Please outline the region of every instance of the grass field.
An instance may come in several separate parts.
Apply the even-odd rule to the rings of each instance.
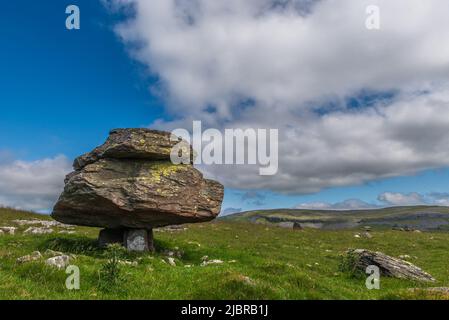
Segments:
[[[371,239],[353,237],[357,230],[328,231],[308,229],[297,231],[243,222],[216,221],[212,223],[187,225],[187,230],[174,232],[162,231],[154,232],[158,251],[154,254],[132,254],[99,249],[96,245],[98,229],[77,227],[74,235],[55,233],[47,235],[26,235],[22,233],[26,227],[20,227],[15,235],[0,235],[0,299],[401,299],[448,298],[440,295],[431,295],[423,291],[411,291],[407,289],[430,286],[426,284],[381,277],[381,290],[366,290],[364,277],[355,277],[340,270],[341,254],[349,248],[364,248],[380,251],[393,256],[410,255],[410,261],[434,276],[439,281],[430,285],[437,287],[449,286],[449,233],[437,232],[425,232],[421,233],[386,230],[373,230]],[[77,256],[71,263],[80,267],[81,279],[81,290],[67,290],[65,286],[66,275],[64,271],[45,265],[45,259],[21,264],[16,264],[16,259],[37,250],[44,254],[48,248]],[[0,208],[0,226],[13,226],[12,219],[50,219],[50,217]],[[104,276],[111,255],[134,263],[136,265],[119,264],[118,276],[107,283]],[[169,265],[164,250],[183,250],[182,258],[175,258],[176,266]],[[211,259],[219,259],[224,263],[201,266],[202,257],[207,255]]]

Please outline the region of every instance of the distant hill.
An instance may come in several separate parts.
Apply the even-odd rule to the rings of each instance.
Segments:
[[[255,223],[276,225],[287,227],[300,224],[299,225],[304,228],[327,229],[331,230],[348,229],[366,226],[390,228],[396,227],[423,230],[449,230],[449,207],[429,206],[413,206],[411,207],[394,207],[378,209],[341,211],[331,210],[280,209],[272,210],[257,210],[238,213],[223,217],[220,219],[231,221],[247,221]]]

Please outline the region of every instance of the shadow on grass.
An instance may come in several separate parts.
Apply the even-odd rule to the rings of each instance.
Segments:
[[[37,246],[37,250],[44,252],[48,249],[61,252],[68,254],[82,255],[89,256],[93,258],[108,258],[108,249],[99,247],[97,240],[80,236],[75,236],[63,237],[53,236],[42,240]],[[156,251],[155,253],[143,252],[129,252],[124,249],[120,251],[119,258],[133,260],[150,255],[159,255],[164,256],[167,251],[176,251],[175,246],[171,242],[155,239],[155,244]],[[185,262],[198,262],[205,253],[201,252],[186,250],[182,250],[182,256],[181,260]]]
[[[178,259],[185,263],[191,263],[195,264],[201,262],[201,257],[211,255],[210,251],[203,250],[199,250],[196,248],[190,248],[184,245],[180,248],[174,243],[170,241],[166,241],[158,239],[154,239],[154,243],[156,251],[156,253],[162,256],[165,256],[167,252],[172,251],[182,251],[182,257],[178,257]],[[219,258],[224,258],[222,257],[216,257]]]
[[[80,254],[89,256],[94,257],[99,257],[103,254],[104,250],[98,246],[97,241],[93,239],[80,237],[72,237],[68,238],[58,237],[46,239],[38,245],[39,250],[44,251],[47,249],[73,254]]]

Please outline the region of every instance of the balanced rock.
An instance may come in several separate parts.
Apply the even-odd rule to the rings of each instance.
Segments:
[[[204,179],[202,174],[190,164],[173,164],[170,160],[170,152],[177,142],[170,141],[170,133],[145,129],[118,129],[112,130],[106,143],[90,152],[76,159],[74,163],[75,171],[67,175],[65,188],[53,210],[52,216],[55,220],[69,224],[106,228],[100,235],[100,245],[117,242],[121,242],[131,250],[152,250],[152,228],[187,223],[205,222],[213,219],[219,214],[223,197],[223,186],[216,181]],[[147,230],[144,232],[132,232],[132,230]]]

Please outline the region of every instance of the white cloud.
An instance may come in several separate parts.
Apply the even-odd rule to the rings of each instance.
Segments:
[[[395,206],[420,205],[424,204],[426,203],[423,196],[415,192],[406,194],[402,193],[385,192],[380,195],[379,194],[378,200],[388,205]]]
[[[279,170],[277,175],[270,177],[257,175],[257,167],[235,166],[205,166],[201,168],[212,177],[219,179],[228,186],[238,188],[267,189],[287,193],[313,193],[325,188],[359,184],[372,180],[413,174],[421,170],[449,166],[449,90],[426,95],[399,97],[397,101],[386,106],[382,105],[352,112],[346,111],[329,113],[323,116],[298,116],[292,113],[277,113],[277,119],[281,122],[285,121],[285,127],[280,130]],[[248,125],[252,120],[255,125],[269,126],[270,116],[250,120],[250,113],[242,112],[242,119],[234,123],[236,127]]]
[[[39,211],[45,211],[51,209],[55,201],[56,201],[64,186],[64,178],[67,173],[71,171],[71,165],[65,156],[56,156],[58,157],[45,159],[34,161],[24,161],[18,160],[2,163],[0,163],[0,205],[10,207],[21,209]]]
[[[449,193],[430,193],[424,195],[416,192],[404,193],[390,192],[386,192],[379,195],[378,200],[388,205],[394,206],[411,205],[430,205],[445,206],[449,206]]]
[[[254,98],[258,103],[281,108],[298,108],[298,103],[328,95],[345,95],[363,88],[382,89],[428,84],[439,79],[446,79],[449,68],[449,42],[441,40],[449,38],[449,22],[443,8],[446,4],[445,0],[350,0],[336,1],[326,0],[317,2],[311,13],[305,16],[290,6],[282,10],[270,10],[279,0],[236,0],[218,1],[196,0],[131,0],[121,2],[135,5],[135,17],[118,26],[117,31],[125,42],[139,45],[132,49],[133,56],[149,66],[151,70],[159,75],[172,101],[171,110],[177,113],[198,115],[210,105],[216,106],[218,116],[229,119],[233,117],[231,107],[240,98]],[[376,32],[365,28],[366,6],[376,4],[381,8],[382,28]],[[289,1],[298,5],[307,1]]]
[[[442,206],[449,206],[449,193],[432,193],[428,196],[431,197],[433,200],[434,204]]]
[[[304,203],[300,204],[295,207],[297,209],[322,210],[354,210],[371,209],[378,208],[378,206],[363,201],[358,199],[349,199],[341,202],[334,203],[322,202],[316,202]]]
[[[271,190],[288,193],[304,193],[317,192],[323,188],[359,184],[371,180],[414,173],[425,169],[449,166],[449,89],[449,41],[449,21],[445,12],[446,0],[330,0],[314,1],[236,0],[218,1],[196,0],[112,0],[107,3],[132,5],[134,13],[116,29],[134,57],[143,63],[161,79],[158,88],[167,100],[167,109],[176,119],[170,122],[156,121],[153,126],[169,129],[180,127],[189,128],[192,120],[201,120],[209,126],[217,128],[278,128],[280,135],[280,171],[275,177],[259,177],[255,167],[235,166],[208,167],[202,168],[228,187]],[[354,110],[347,108],[343,100],[364,90],[375,92],[397,92],[393,100]],[[372,31],[365,29],[366,7],[375,4],[381,8],[381,30]],[[329,106],[324,112],[317,113],[317,107]]]

